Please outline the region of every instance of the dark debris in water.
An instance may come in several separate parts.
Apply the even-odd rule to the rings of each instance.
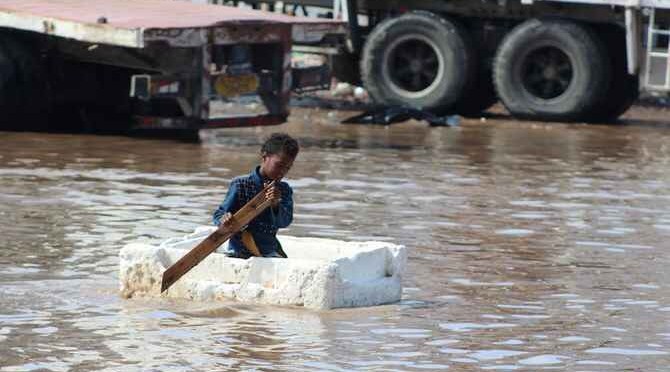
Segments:
[[[391,106],[385,107],[377,108],[349,118],[341,122],[344,124],[368,124],[391,125],[389,124],[404,122],[411,119],[426,121],[432,126],[458,126],[460,117],[451,115],[445,116],[439,116],[427,111],[403,106]]]

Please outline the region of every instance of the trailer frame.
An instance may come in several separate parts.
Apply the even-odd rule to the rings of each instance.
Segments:
[[[323,74],[323,70],[293,68],[291,64],[292,46],[299,44],[315,49],[332,49],[342,42],[347,31],[343,22],[294,17],[259,11],[167,0],[109,0],[92,6],[88,0],[0,0],[0,29],[5,37],[12,38],[18,34],[30,44],[40,45],[39,54],[57,54],[59,59],[103,66],[116,66],[134,71],[128,81],[128,94],[141,102],[156,100],[174,100],[183,115],[140,114],[135,117],[135,129],[196,129],[234,126],[271,125],[283,123],[289,114],[288,106],[292,89],[306,89],[296,84],[315,81],[306,74]],[[212,107],[219,102],[231,102],[235,100],[248,103],[234,104],[236,111],[227,103],[217,110]],[[246,110],[245,105],[263,106],[262,109]],[[246,59],[236,64],[230,62],[241,55]],[[316,81],[316,85],[323,87],[323,81]],[[233,84],[237,89],[221,86]]]

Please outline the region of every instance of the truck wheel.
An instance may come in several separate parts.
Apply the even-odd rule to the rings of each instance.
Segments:
[[[585,121],[599,123],[610,123],[616,121],[618,117],[628,110],[638,98],[639,94],[639,77],[628,74],[627,60],[625,38],[625,31],[622,27],[611,25],[600,26],[597,30],[599,35],[606,48],[610,63],[612,72],[607,91],[586,116]]]
[[[542,120],[575,121],[582,118],[605,92],[609,75],[609,67],[599,41],[587,27],[570,21],[541,19],[532,19],[521,24],[512,30],[505,38],[499,48],[494,63],[494,83],[500,98],[512,115],[522,118]]]
[[[375,102],[385,105],[404,105],[440,113],[446,112],[461,98],[465,86],[469,83],[473,70],[471,64],[473,60],[470,47],[465,41],[462,29],[452,22],[429,12],[417,11],[381,22],[370,34],[363,48],[361,66],[362,81]]]

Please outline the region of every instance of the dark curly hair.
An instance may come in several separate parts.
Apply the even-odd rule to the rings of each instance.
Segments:
[[[299,151],[299,146],[298,142],[294,138],[289,135],[285,133],[272,133],[268,139],[264,143],[261,148],[261,153],[265,155],[282,154],[282,153],[294,158],[296,157]]]

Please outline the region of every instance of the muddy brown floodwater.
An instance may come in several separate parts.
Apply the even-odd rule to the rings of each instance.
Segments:
[[[670,365],[670,131],[667,111],[639,108],[618,126],[548,124],[512,121],[505,117],[468,121],[455,128],[432,128],[417,122],[380,126],[345,126],[337,122],[351,113],[295,109],[290,123],[278,127],[223,130],[204,133],[202,144],[105,136],[0,132],[0,371],[206,371],[229,370],[282,371],[483,371],[667,371]],[[244,174],[256,164],[259,144],[270,131],[284,130],[298,137],[303,147],[288,180],[295,190],[296,217],[286,234],[354,240],[381,240],[402,243],[410,249],[402,302],[378,307],[317,312],[294,308],[245,305],[231,302],[201,303],[163,299],[121,299],[118,295],[118,249],[133,241],[156,242],[189,232],[198,225],[207,224],[233,176]]]

